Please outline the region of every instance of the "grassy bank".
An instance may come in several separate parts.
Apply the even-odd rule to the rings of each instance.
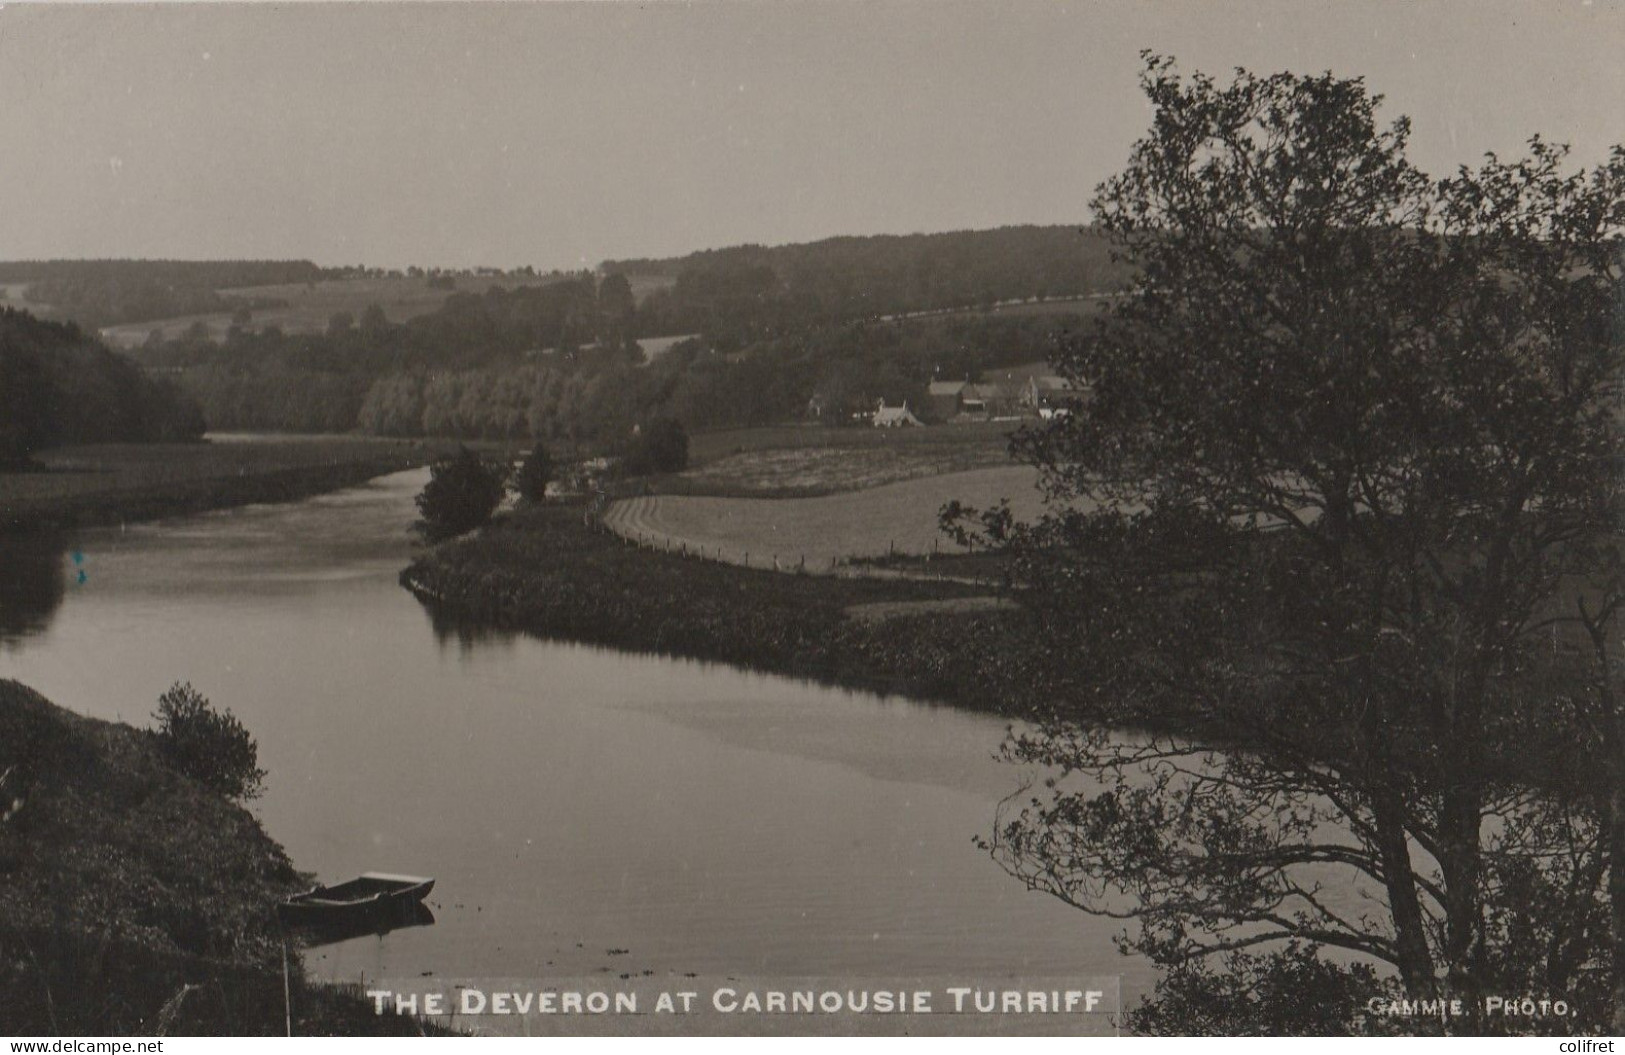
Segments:
[[[435,456],[438,445],[339,437],[289,439],[189,444],[109,445],[56,449],[39,456],[39,471],[0,472],[0,530],[115,524],[260,502],[287,501],[364,482],[379,475],[424,464]]]
[[[443,545],[412,563],[401,580],[448,621],[462,619],[570,640],[726,663],[847,686],[902,693],[986,711],[1018,714],[1066,689],[1020,609],[966,600],[987,597],[987,591],[953,583],[853,579],[774,573],[637,548],[584,524],[578,505],[520,508],[471,538]]]
[[[0,682],[0,855],[0,1033],[19,1035],[282,1034],[285,1028],[280,946],[273,907],[276,900],[308,884],[250,813],[170,768],[159,753],[154,733],[73,715],[14,681]],[[332,1034],[416,1032],[415,1023],[374,1016],[371,1005],[354,992],[305,983],[295,951],[292,967],[294,1032]]]

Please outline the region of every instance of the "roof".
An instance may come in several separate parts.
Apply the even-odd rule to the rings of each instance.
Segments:
[[[967,381],[932,381],[928,387],[928,394],[932,396],[957,396],[966,387]]]
[[[1015,382],[1018,386],[1031,377],[1054,375],[1055,367],[1047,361],[1039,360],[1012,366],[992,368],[985,371],[983,377],[989,381]]]
[[[876,424],[908,422],[918,422],[917,418],[912,414],[906,406],[890,407],[882,406],[875,413],[874,420]]]
[[[1021,393],[1021,385],[999,382],[966,384],[962,393],[965,398],[986,400],[1015,398]]]

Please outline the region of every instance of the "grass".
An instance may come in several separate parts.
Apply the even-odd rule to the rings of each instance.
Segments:
[[[0,528],[101,524],[152,518],[252,502],[286,500],[358,483],[381,474],[422,464],[433,458],[438,446],[347,437],[309,437],[243,442],[210,442],[191,444],[105,445],[64,448],[45,452],[37,459],[46,471],[0,472]]]
[[[622,499],[609,506],[604,522],[623,537],[700,552],[733,563],[772,566],[772,561],[822,571],[839,562],[898,554],[954,553],[957,549],[939,533],[938,510],[953,499],[982,508],[1008,498],[1017,518],[1030,519],[1043,511],[1036,470],[1025,466],[1006,465],[906,480],[862,490],[800,498],[729,497],[661,494]]]
[[[0,680],[0,773],[5,775],[0,844],[0,1031],[18,1035],[119,1035],[173,1033],[272,1035],[285,1031],[280,945],[273,904],[308,883],[250,813],[167,766],[151,732],[74,715],[14,681]],[[305,983],[295,949],[293,999],[297,1033],[415,1032],[417,1025],[374,1016],[370,1003],[349,992]]]

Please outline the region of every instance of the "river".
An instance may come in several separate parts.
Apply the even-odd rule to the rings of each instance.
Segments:
[[[395,580],[412,551],[407,529],[425,473],[417,470],[294,504],[256,506],[120,529],[88,530],[20,558],[30,567],[0,574],[26,586],[35,608],[0,625],[0,675],[21,680],[70,710],[145,725],[161,691],[182,679],[239,716],[258,739],[268,790],[251,807],[300,868],[331,882],[365,870],[435,875],[434,924],[310,950],[311,971],[333,979],[490,977],[958,979],[1122,975],[1126,1003],[1148,987],[1149,967],[1118,955],[1110,941],[1122,924],[1095,919],[1022,887],[973,845],[1021,774],[993,758],[1005,725],[993,717],[711,665],[507,635],[448,634]]]

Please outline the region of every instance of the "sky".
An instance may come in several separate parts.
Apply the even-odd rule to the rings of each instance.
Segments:
[[[1572,144],[1577,163],[1594,163],[1625,135],[1625,0],[1336,0],[1228,0],[1125,2],[898,0],[729,3],[379,3],[0,5],[0,257],[308,258],[322,264],[583,267],[608,258],[665,255],[746,242],[780,244],[838,235],[943,231],[1014,224],[1085,222],[1091,189],[1122,165],[1150,119],[1137,82],[1142,48],[1176,57],[1181,70],[1225,75],[1233,68],[1361,76],[1387,99],[1384,115],[1413,117],[1412,160],[1439,173],[1492,151],[1513,155],[1532,133]]]

